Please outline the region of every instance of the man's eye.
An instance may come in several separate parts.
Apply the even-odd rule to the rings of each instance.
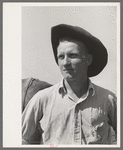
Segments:
[[[63,59],[65,57],[63,55],[59,55],[58,58],[59,59]]]
[[[75,54],[70,54],[70,56],[68,57],[72,58],[76,58],[78,56]]]

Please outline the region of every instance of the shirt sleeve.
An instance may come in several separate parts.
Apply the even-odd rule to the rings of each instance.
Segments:
[[[38,92],[37,94],[33,96],[33,97],[28,104],[25,109],[22,115],[22,144],[26,144],[24,143],[28,144],[31,137],[35,131],[37,126],[43,115],[42,105],[41,100],[39,97],[39,96]]]
[[[110,101],[110,104],[108,112],[109,124],[114,128],[112,129],[116,132],[114,133],[117,134],[117,99],[115,95],[114,96],[110,95],[108,97]]]

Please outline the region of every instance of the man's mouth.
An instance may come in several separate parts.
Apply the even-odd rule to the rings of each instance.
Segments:
[[[71,68],[67,68],[63,69],[63,71],[70,71],[74,69]]]

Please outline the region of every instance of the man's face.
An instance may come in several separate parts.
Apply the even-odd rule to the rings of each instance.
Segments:
[[[87,77],[87,71],[88,67],[91,63],[92,59],[90,62],[90,53],[89,55],[86,46],[85,47],[84,43],[76,42],[77,41],[73,42],[63,41],[64,42],[60,42],[59,47],[58,45],[57,52],[58,64],[61,72],[63,76],[67,81],[80,80],[81,80]]]

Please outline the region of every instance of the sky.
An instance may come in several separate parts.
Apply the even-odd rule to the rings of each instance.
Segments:
[[[22,9],[22,78],[26,78],[31,77],[40,79],[41,81],[45,81],[52,84],[55,84],[61,80],[62,76],[56,63],[55,62],[51,42],[51,27],[60,24],[68,24],[72,25],[79,26],[90,32],[91,34],[100,39],[107,49],[108,53],[108,64],[100,74],[92,78],[91,79],[94,83],[112,91],[116,94],[117,74],[117,10],[116,6],[37,6],[23,6]]]

